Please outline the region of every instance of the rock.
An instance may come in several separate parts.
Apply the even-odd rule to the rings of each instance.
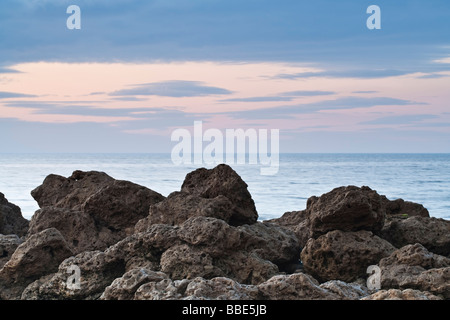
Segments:
[[[0,270],[4,265],[9,260],[16,249],[23,241],[16,235],[4,235],[0,234]]]
[[[178,225],[193,217],[211,217],[223,220],[233,226],[256,223],[258,217],[253,199],[247,189],[247,185],[233,169],[227,165],[221,165],[209,170],[204,168],[198,169],[188,174],[185,179],[179,192],[173,192],[163,201],[150,207],[149,215],[136,224],[135,231],[140,232],[144,231],[150,226],[154,224],[159,224]]]
[[[310,227],[309,218],[309,214],[310,212],[306,210],[300,211],[293,211],[284,213],[280,218],[271,219],[266,221],[267,222],[279,225],[284,228],[293,231],[298,238],[300,247],[304,247],[307,243],[308,239],[312,237],[312,232]]]
[[[13,204],[8,202],[3,193],[0,193],[0,234],[6,235],[15,234],[21,237],[25,235],[28,229],[28,220],[22,217],[21,209],[17,206]]]
[[[413,245],[407,245],[395,251],[387,257],[383,258],[380,262],[380,266],[396,265],[400,265],[419,266],[423,268],[428,269],[446,267],[450,266],[450,258],[445,257],[440,255],[429,252],[422,244],[417,243]]]
[[[253,252],[262,258],[270,261],[278,266],[281,271],[285,271],[285,267],[291,264],[299,264],[299,255],[301,251],[300,243],[293,232],[289,230],[272,223],[266,222],[259,222],[251,225],[244,225],[237,228],[240,232],[241,246],[242,248]]]
[[[259,295],[259,291],[257,287],[252,285],[247,285],[241,284],[231,279],[223,277],[217,277],[210,280],[206,280],[198,277],[189,282],[184,293],[185,299],[206,300],[252,300],[257,299]]]
[[[410,289],[401,290],[397,289],[391,289],[387,290],[383,290],[379,291],[361,299],[362,300],[442,300],[441,298],[434,295],[428,292],[424,292],[416,290]]]
[[[136,222],[148,215],[149,206],[165,199],[162,195],[144,187],[127,181],[116,180],[104,173],[93,171],[88,172],[76,171],[68,178],[50,174],[44,181],[42,185],[32,191],[32,195],[41,207],[32,218],[29,235],[49,227],[57,228],[66,239],[76,253],[92,250],[102,250],[122,239],[133,232]]]
[[[188,174],[182,184],[181,191],[190,194],[197,195],[203,198],[211,199],[220,196],[225,196],[232,204],[231,215],[229,223],[236,226],[246,224],[251,224],[257,222],[258,216],[254,202],[247,188],[248,186],[234,170],[228,165],[222,164],[212,169],[200,168]]]
[[[214,217],[229,222],[233,211],[233,205],[227,197],[220,195],[214,198],[203,198],[197,195],[193,195],[182,192],[172,192],[165,200],[150,207],[149,214],[147,217],[141,220],[136,224],[135,229],[136,232],[140,232],[145,231],[147,227],[156,224],[160,224],[177,225],[181,224],[190,218],[202,216],[205,217]]]
[[[369,231],[345,232],[338,230],[329,232],[315,239],[311,238],[301,252],[301,261],[306,272],[323,282],[330,280],[341,280],[347,282],[353,281],[360,277],[365,277],[368,266],[377,264],[381,258],[385,257],[391,254],[395,249],[391,244],[375,235]]]
[[[188,220],[179,227],[177,233],[182,243],[173,246],[161,255],[161,270],[165,272],[173,279],[177,279],[201,277],[209,279],[215,277],[228,277],[242,283],[259,283],[280,272],[276,262],[281,266],[285,263],[298,260],[299,248],[294,234],[277,226],[259,223],[237,227],[231,226],[222,220],[208,217],[196,217]],[[294,249],[285,249],[290,243]]]
[[[45,207],[36,211],[30,222],[29,235],[32,235],[48,228],[55,228],[62,234],[75,254],[86,251],[99,250],[104,250],[111,244],[120,240],[121,237],[107,228],[97,226],[92,216],[82,211],[52,207]]]
[[[176,280],[166,279],[147,283],[138,288],[135,295],[135,299],[142,300],[166,300],[170,299],[185,300],[257,300],[265,299],[274,300],[309,300],[318,299],[335,300],[340,297],[331,292],[318,286],[317,281],[311,277],[301,273],[289,275],[281,275],[275,276],[264,282],[258,285],[244,285],[231,279],[223,277],[216,277],[209,280],[199,277],[189,280]]]
[[[277,219],[273,219],[269,221],[294,231],[298,238],[302,247],[306,245],[308,239],[315,238],[334,230],[349,231],[368,230],[376,233],[380,231],[384,223],[386,212],[384,198],[375,191],[367,187],[348,186],[336,188],[329,192],[319,197],[313,196],[308,199],[306,209],[302,211],[297,211],[287,212],[281,217]]]
[[[91,196],[109,184],[113,183],[114,179],[105,173],[93,171],[88,172],[74,171],[72,175],[67,178],[53,174],[48,175],[44,180],[42,185],[31,191],[31,195],[37,202],[40,208],[51,206],[68,209],[80,210],[85,201]]]
[[[29,291],[29,297],[40,299],[52,299],[56,297],[63,299],[84,299],[99,298],[108,285],[111,291],[131,275],[124,276],[123,273],[143,269],[163,272],[172,280],[190,280],[200,277],[207,279],[226,277],[241,284],[260,284],[280,272],[280,267],[289,261],[298,260],[299,250],[296,237],[293,233],[278,226],[261,222],[237,227],[228,225],[224,220],[208,217],[193,217],[178,226],[172,226],[160,224],[150,226],[147,231],[130,235],[103,251],[84,252],[66,260],[59,266],[59,271],[49,280],[40,284],[40,287]],[[67,271],[70,264],[79,266],[82,274],[81,290],[74,292],[66,289]],[[125,297],[131,290],[126,290],[117,294],[107,291],[108,297]],[[124,277],[118,285],[112,286],[114,279]],[[292,245],[296,250],[288,249]]]
[[[296,273],[291,275],[278,275],[273,277],[267,281],[257,286],[263,299],[276,300],[338,300],[340,297],[334,293],[320,287],[318,281],[306,274],[300,273]]]
[[[127,272],[121,277],[114,280],[111,285],[107,287],[99,299],[104,300],[132,300],[138,288],[142,285],[149,282],[158,282],[164,279],[168,279],[167,275],[161,272],[157,272],[149,269],[143,268],[137,268],[131,270]]]
[[[32,282],[45,275],[56,271],[60,263],[66,258],[73,254],[65,240],[58,230],[51,228],[40,232],[30,237],[15,250],[10,259],[3,267],[0,271],[0,285],[3,289],[0,293],[0,299],[14,299],[18,298],[25,287]]]
[[[32,300],[54,300],[52,299],[65,300],[98,299],[106,288],[117,278],[122,276],[125,272],[125,260],[112,256],[100,251],[88,251],[71,257],[63,261],[60,265],[56,273],[42,281],[42,279],[32,284],[25,289],[21,299]],[[80,283],[79,289],[75,289],[67,285],[70,276],[74,267],[80,269]]]
[[[348,283],[338,280],[332,280],[324,283],[320,284],[320,287],[329,291],[339,296],[343,300],[357,300],[369,295],[369,290],[364,286],[357,283]]]
[[[427,209],[423,205],[408,201],[402,200],[404,199],[389,200],[385,197],[383,197],[385,202],[386,210],[386,215],[397,215],[410,217],[413,216],[430,217]]]
[[[429,250],[435,253],[446,256],[450,256],[450,221],[436,218],[430,218],[419,216],[413,216],[406,219],[397,219],[393,218],[388,220],[381,231],[380,236],[388,241],[398,248],[400,248],[408,244],[420,243]]]
[[[137,290],[135,294],[135,300],[182,300],[187,286],[191,280],[184,279],[182,280],[177,280],[165,279],[158,282],[149,282],[140,286]]]
[[[367,187],[360,188],[353,186],[335,188],[331,192],[324,194],[319,198],[313,197],[308,200],[307,207],[307,211],[309,211],[309,222],[313,237],[319,236],[333,230],[350,231],[366,230],[376,232],[383,227],[386,211],[384,204],[380,195],[375,191]]]
[[[450,298],[450,259],[446,257],[431,253],[425,247],[419,244],[405,246],[395,251],[389,256],[380,260],[379,265],[381,272],[381,287],[387,289],[391,288],[404,289],[416,289],[422,291],[428,291],[435,295],[441,295],[446,299]]]

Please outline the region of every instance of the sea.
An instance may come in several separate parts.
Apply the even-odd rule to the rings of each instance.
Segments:
[[[278,173],[271,175],[261,175],[261,164],[249,164],[231,165],[247,184],[257,209],[260,221],[279,217],[286,212],[306,209],[306,200],[312,196],[319,196],[341,186],[368,186],[391,200],[400,198],[422,204],[428,209],[432,217],[450,219],[450,154],[280,154]],[[42,183],[47,175],[56,174],[68,177],[76,170],[88,171],[93,170],[104,172],[116,179],[130,181],[145,186],[166,196],[175,191],[179,191],[186,175],[199,167],[214,167],[205,165],[177,165],[172,162],[170,154],[0,154],[0,190],[10,202],[19,206],[25,218],[30,219],[39,207],[30,192]]]

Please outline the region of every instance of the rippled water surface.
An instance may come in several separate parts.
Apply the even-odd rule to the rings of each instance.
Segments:
[[[260,165],[231,165],[245,181],[254,200],[261,220],[279,217],[286,211],[301,210],[305,208],[307,198],[313,195],[318,196],[331,190],[336,187],[347,185],[368,186],[391,199],[401,198],[423,204],[430,212],[431,216],[450,219],[450,154],[281,154],[279,172],[271,176],[260,176]],[[171,192],[179,190],[186,174],[199,166],[173,165],[169,154],[0,154],[0,190],[9,201],[21,207],[24,217],[29,219],[38,208],[37,204],[31,196],[30,191],[41,184],[45,177],[50,173],[68,176],[75,170],[96,170],[105,172],[116,179],[127,180],[146,186],[166,196]]]

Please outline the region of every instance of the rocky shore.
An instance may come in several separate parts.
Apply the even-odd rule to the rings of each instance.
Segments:
[[[128,300],[191,299],[285,300],[290,299],[323,300],[382,300],[387,299],[450,300],[450,221],[430,217],[428,212],[422,205],[398,199],[392,201],[368,187],[339,187],[319,197],[311,196],[304,210],[284,213],[280,218],[259,222],[255,205],[244,181],[230,166],[220,165],[212,169],[198,169],[187,175],[180,189],[165,197],[157,192],[131,182],[116,180],[105,173],[76,171],[68,178],[51,174],[31,193],[40,208],[29,221],[23,218],[20,209],[0,194],[0,300],[77,299]],[[378,275],[366,272],[371,265],[378,270],[379,288],[370,286],[367,279]]]

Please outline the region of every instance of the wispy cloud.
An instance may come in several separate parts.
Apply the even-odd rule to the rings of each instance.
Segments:
[[[20,98],[29,98],[36,97],[36,95],[25,94],[21,93],[9,92],[0,91],[0,99]]]
[[[152,96],[175,97],[181,98],[182,97],[195,97],[215,95],[227,95],[233,93],[227,89],[205,85],[203,82],[195,81],[171,80],[173,81],[166,81],[143,84],[135,85],[129,89],[122,89],[108,94],[111,96]]]
[[[20,71],[13,69],[5,67],[0,67],[0,74],[9,73],[7,74],[12,73],[21,73]]]
[[[404,115],[392,116],[384,117],[369,121],[362,122],[359,124],[368,125],[401,125],[416,124],[426,120],[435,119],[439,116],[428,114],[417,114],[415,115]],[[433,126],[432,124],[429,126]]]
[[[406,71],[390,69],[365,69],[353,70],[350,69],[346,70],[335,70],[315,72],[305,72],[289,74],[287,73],[279,74],[274,77],[276,79],[284,79],[291,80],[309,78],[319,77],[326,78],[359,78],[366,79],[383,78],[401,76],[412,73],[410,71]]]
[[[231,113],[234,118],[251,119],[287,119],[297,115],[329,110],[340,110],[362,108],[368,108],[376,106],[395,106],[418,105],[425,105],[425,103],[393,98],[387,97],[375,97],[371,98],[353,97],[344,97],[331,100],[326,100],[312,103],[268,108],[252,110],[239,111]]]
[[[222,102],[277,102],[290,101],[293,99],[290,97],[279,97],[269,96],[267,97],[255,97],[237,98],[225,99],[219,100]]]
[[[312,91],[299,90],[297,91],[292,91],[280,93],[281,96],[287,96],[291,97],[293,96],[298,97],[302,97],[321,96],[337,94],[335,92],[331,91],[323,91],[315,90],[317,91],[312,90]]]

